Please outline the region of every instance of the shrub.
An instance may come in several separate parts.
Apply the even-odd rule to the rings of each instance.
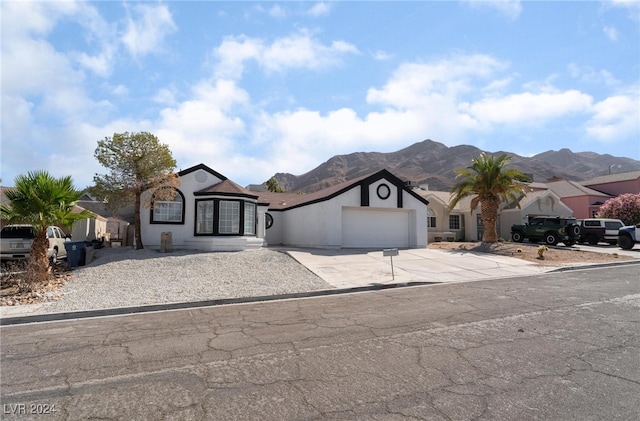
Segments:
[[[634,225],[640,223],[640,193],[637,194],[627,193],[608,200],[599,208],[597,216],[603,218],[612,218],[622,220],[625,225]]]
[[[51,276],[48,268],[40,268],[36,265],[42,264],[32,259],[23,260],[7,263],[6,268],[2,274],[2,284],[15,286],[18,288],[18,292],[23,293],[34,292],[41,286],[48,282]]]

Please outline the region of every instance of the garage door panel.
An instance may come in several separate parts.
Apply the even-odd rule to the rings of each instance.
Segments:
[[[342,214],[342,243],[343,247],[375,248],[396,247],[400,247],[405,248],[409,246],[409,211],[403,211],[377,210],[371,209],[354,209],[344,208]]]

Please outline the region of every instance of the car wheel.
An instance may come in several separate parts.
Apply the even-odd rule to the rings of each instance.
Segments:
[[[523,234],[521,232],[517,231],[512,233],[512,240],[515,242],[523,242],[524,238]]]
[[[50,263],[52,266],[57,264],[58,262],[58,249],[54,247],[52,255],[50,258]]]
[[[595,235],[591,234],[592,235],[587,236],[587,241],[589,245],[597,245],[598,241],[597,237]]]
[[[570,227],[570,231],[571,236],[575,237],[579,237],[580,235],[580,226],[575,224],[574,224]]]
[[[545,235],[544,240],[545,238],[545,243],[549,245],[554,246],[558,243],[558,238],[556,234],[554,233],[549,233]]]
[[[618,245],[624,250],[629,250],[633,248],[634,243],[630,236],[628,235],[620,235],[618,239]]]

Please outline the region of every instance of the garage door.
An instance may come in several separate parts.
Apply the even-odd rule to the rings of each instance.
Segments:
[[[409,247],[409,211],[395,211],[375,209],[349,208],[343,208],[342,215],[342,246],[352,248],[384,248],[397,247],[404,248]]]

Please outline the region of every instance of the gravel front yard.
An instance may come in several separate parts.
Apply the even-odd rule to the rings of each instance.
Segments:
[[[331,286],[285,253],[268,249],[239,252],[210,252],[176,251],[166,254],[147,249],[135,250],[128,248],[105,248],[94,251],[94,259],[89,265],[73,269],[71,277],[61,291],[63,297],[46,305],[43,311],[51,313],[168,303],[282,294],[331,289]]]

